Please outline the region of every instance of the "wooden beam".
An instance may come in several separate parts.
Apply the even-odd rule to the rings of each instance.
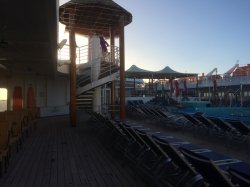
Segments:
[[[115,44],[114,29],[111,25],[110,28],[110,43],[111,49],[110,47],[111,51],[111,63],[114,64],[115,62],[115,57],[114,53],[115,49],[114,51]],[[113,120],[115,117],[115,82],[114,79],[111,83],[111,116]]]
[[[125,120],[126,115],[125,110],[125,50],[124,33],[124,18],[122,15],[120,22],[120,33],[119,40],[120,58],[120,118],[122,121]]]
[[[76,48],[75,33],[73,29],[72,28],[69,32],[69,36],[70,50],[70,62],[71,60],[70,67],[70,119],[71,125],[72,127],[76,127]]]

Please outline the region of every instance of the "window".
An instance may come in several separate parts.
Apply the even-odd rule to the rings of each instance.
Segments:
[[[0,88],[0,112],[7,110],[7,89],[5,88]]]

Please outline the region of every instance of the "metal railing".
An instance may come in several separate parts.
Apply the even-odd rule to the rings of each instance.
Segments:
[[[92,49],[92,45],[85,45],[76,48],[77,79],[77,88],[81,88],[92,83],[96,86],[100,85],[100,80],[106,81],[110,81],[111,78],[114,79],[119,70],[120,62],[120,54],[119,47],[113,46],[109,46],[108,48],[108,52],[102,53],[100,48],[100,53],[96,58],[92,58],[92,52],[91,54]],[[69,62],[63,64],[68,65],[68,63],[70,63],[70,46],[68,45],[64,45],[63,49],[58,50],[58,60],[68,61]],[[105,85],[105,82],[101,83]],[[99,81],[98,84],[95,82]]]
[[[225,86],[242,85],[250,84],[250,75],[246,75],[244,76],[237,76],[223,77],[220,79],[216,79],[217,85],[218,86]],[[206,87],[212,87],[213,85],[213,80],[207,79],[203,79],[205,80],[200,80],[198,81],[198,86],[199,88]],[[166,90],[170,90],[170,84],[168,83],[164,84],[158,84],[156,88],[158,89],[156,90],[162,90],[162,89]],[[191,82],[187,80],[186,82],[188,88],[196,88],[197,84],[197,82],[193,81],[191,81]],[[179,87],[180,89],[184,89],[184,85],[180,82],[179,83]]]
[[[79,88],[95,82],[106,77],[106,78],[112,75],[113,75],[119,71],[120,61],[120,57],[119,48],[117,47],[112,47],[112,46],[107,49],[111,52],[102,53],[99,58],[98,57],[86,63],[79,64],[78,66],[77,87]],[[109,81],[111,81],[109,79],[105,79],[105,81]],[[102,84],[107,83],[105,82]]]
[[[83,45],[85,46],[76,47],[76,64],[82,64],[87,63],[94,60],[95,59],[92,59],[89,52],[92,51],[92,46],[90,45]],[[115,46],[109,46],[108,49],[109,52],[107,52],[104,54],[100,54],[100,58],[102,58],[102,61],[110,62],[115,63],[119,63],[120,59],[120,54],[119,47]],[[63,48],[58,50],[58,60],[70,60],[70,46],[65,44]]]
[[[87,63],[88,61],[88,56],[89,46],[87,45],[83,45],[85,46],[76,47],[76,64]],[[70,60],[70,46],[65,44],[63,48],[58,50],[58,60]]]
[[[113,63],[105,61],[99,61],[92,63],[91,63],[89,67],[82,71],[83,72],[79,74],[77,78],[77,87],[82,87],[93,82],[103,78],[111,75],[119,71],[119,61],[116,61],[116,63]],[[103,58],[109,58],[107,56]],[[97,73],[94,73],[95,72]]]

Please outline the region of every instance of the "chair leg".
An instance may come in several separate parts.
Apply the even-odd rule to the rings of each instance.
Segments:
[[[18,154],[19,150],[19,142],[17,140],[16,145],[16,151]]]
[[[12,151],[9,150],[7,154],[7,163],[9,167],[10,161],[10,155],[11,157],[10,152]]]
[[[7,172],[8,164],[8,159],[7,154],[4,158],[4,172],[6,173]]]
[[[0,162],[0,176],[1,178],[3,173],[2,170],[2,159]]]

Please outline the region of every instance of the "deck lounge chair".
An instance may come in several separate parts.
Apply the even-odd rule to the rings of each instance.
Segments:
[[[179,149],[181,152],[194,168],[203,176],[205,181],[210,185],[216,187],[231,187],[235,186],[230,180],[223,172],[219,167],[214,164],[214,162],[200,155],[189,150],[182,148]]]
[[[245,124],[244,122],[237,120],[226,119],[227,122],[231,124],[229,125],[231,125],[238,131],[239,131],[242,136],[243,139],[241,140],[246,141],[248,141],[250,138],[250,127]]]
[[[198,120],[190,114],[186,113],[182,113],[183,116],[187,119],[189,123],[187,124],[191,124],[191,126],[192,128],[197,130],[201,128],[203,129],[205,126]]]
[[[146,152],[149,151],[149,150],[146,144],[142,138],[138,135],[132,127],[125,124],[126,123],[119,122],[118,124],[121,129],[124,133],[129,138],[130,142],[131,142],[127,148],[124,152],[123,156],[124,160],[124,165],[127,161],[127,160],[134,165],[138,164]]]
[[[222,134],[231,138],[234,138],[239,136],[239,131],[238,131],[226,121],[217,117],[208,117],[208,119],[217,125],[222,133],[224,133]]]
[[[249,187],[250,185],[250,176],[248,176],[243,173],[242,173],[239,171],[229,167],[228,172],[230,174],[232,182],[236,184],[241,187]]]
[[[162,168],[167,167],[168,167],[169,170],[174,167],[171,159],[163,150],[160,146],[156,144],[154,140],[152,139],[151,134],[146,131],[135,129],[135,131],[143,140],[147,146],[148,146],[149,150],[143,157],[138,164],[139,171],[140,170],[151,180],[149,181],[152,185],[156,185],[159,186],[158,182],[160,177]]]
[[[164,185],[169,186],[173,185],[174,186],[181,186],[185,187],[190,186],[188,187],[195,186],[199,186],[203,185],[203,177],[193,168],[190,165],[187,161],[177,150],[174,146],[165,142],[160,140],[161,139],[154,138],[154,140],[165,152],[172,160],[174,164],[175,164],[177,169],[176,169],[175,173],[169,173],[167,168],[165,168],[167,169],[162,171],[160,180]]]
[[[170,144],[175,147],[178,147],[182,145],[190,145],[191,143],[187,141],[185,141],[181,139],[170,136],[163,135],[159,134],[154,134],[151,136],[155,139],[159,139],[157,140],[162,141],[166,143]]]
[[[115,149],[116,151],[123,152],[126,148],[129,141],[128,137],[124,133],[117,124],[117,123],[99,114],[99,118],[101,119],[101,123],[103,124],[102,130],[98,133],[100,134],[99,136],[101,139],[102,143],[103,143],[111,150]]]
[[[206,127],[207,131],[211,133],[212,135],[215,134],[221,135],[220,130],[220,128],[214,123],[206,117],[201,114],[194,114],[193,117],[197,119],[199,121]]]

